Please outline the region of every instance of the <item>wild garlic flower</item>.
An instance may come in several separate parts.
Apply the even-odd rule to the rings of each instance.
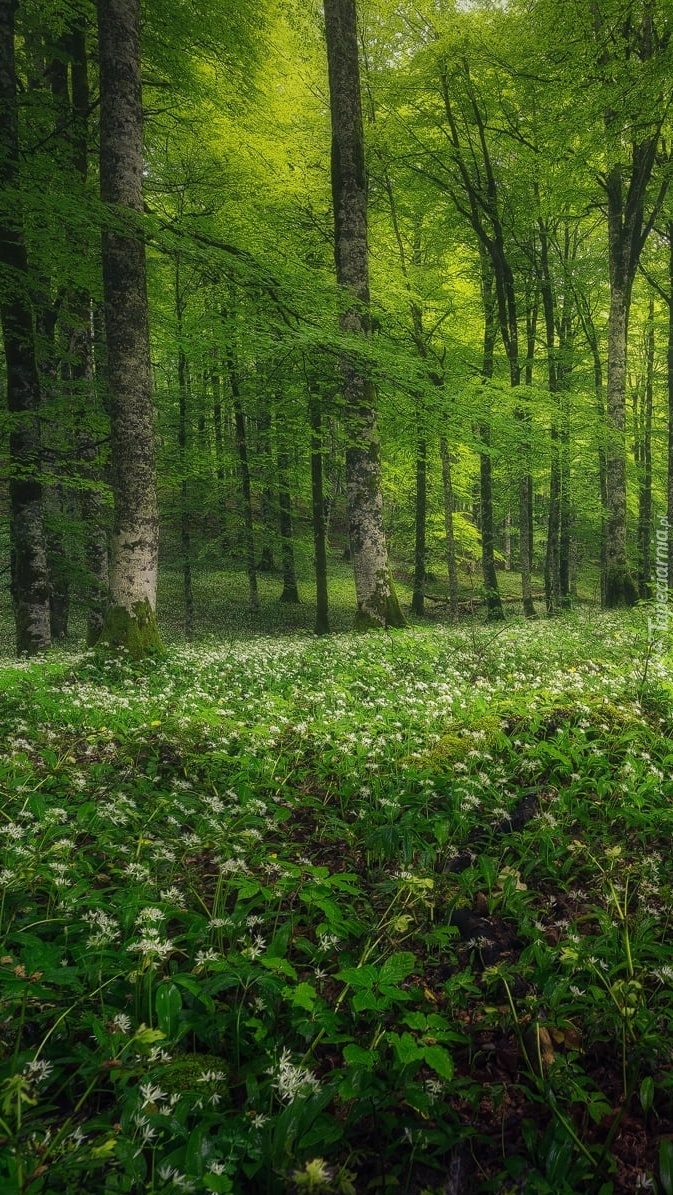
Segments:
[[[319,1080],[312,1071],[301,1065],[296,1065],[291,1062],[291,1051],[285,1047],[279,1060],[277,1073],[272,1085],[278,1092],[279,1098],[285,1102],[290,1103],[300,1094],[316,1094],[320,1091],[321,1085]]]

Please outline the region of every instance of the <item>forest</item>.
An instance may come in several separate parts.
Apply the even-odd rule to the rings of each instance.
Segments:
[[[669,639],[673,489],[673,4],[662,0],[0,0],[0,1030],[0,1195],[131,1193],[498,1195],[673,1195],[673,811],[673,656]]]

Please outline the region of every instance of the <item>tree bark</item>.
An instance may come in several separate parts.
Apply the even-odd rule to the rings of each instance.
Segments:
[[[241,401],[240,384],[231,348],[227,355],[227,366],[233,401],[236,445],[239,461],[241,493],[243,509],[244,534],[246,567],[248,578],[250,607],[253,613],[258,613],[260,608],[255,557],[254,517],[253,512],[251,482],[248,452],[246,421]]]
[[[226,463],[224,445],[222,407],[222,389],[219,369],[214,362],[210,378],[212,390],[212,404],[215,456],[215,471],[219,537],[221,551],[226,556],[231,552],[232,547],[228,523],[226,476]]]
[[[336,279],[348,296],[347,307],[340,316],[342,332],[363,338],[369,335],[369,275],[367,237],[367,191],[357,38],[355,0],[324,0],[332,134],[331,174],[335,233]],[[341,354],[341,370],[347,438],[346,461],[346,482],[349,517],[349,534],[357,598],[356,626],[362,629],[384,626],[403,626],[405,621],[392,583],[384,531],[380,453],[375,390],[367,363],[352,350]]]
[[[300,604],[296,571],[293,537],[293,529],[290,478],[290,458],[286,447],[279,443],[277,455],[278,494],[279,510],[279,526],[281,542],[281,554],[283,581],[283,589],[279,600],[284,603],[293,604]]]
[[[194,637],[194,607],[191,554],[191,525],[189,505],[188,466],[188,401],[189,393],[187,360],[181,343],[178,348],[178,396],[179,402],[178,443],[180,467],[180,540],[183,581],[184,616],[185,636],[188,641]],[[179,309],[178,322],[178,337],[181,338],[181,329],[182,317]],[[176,280],[176,297],[180,306],[178,295],[179,288]]]
[[[480,451],[480,515],[482,550],[482,574],[489,621],[497,621],[505,618],[500,596],[495,561],[495,536],[492,491],[492,459],[489,451]],[[495,343],[497,332],[493,291],[493,272],[486,256],[482,252],[482,293],[484,309],[484,336],[482,374],[486,381],[493,377]],[[490,425],[483,420],[478,429],[482,443],[486,449],[490,448]]]
[[[102,241],[102,255],[111,424],[112,480],[115,507],[111,549],[110,598],[100,642],[128,650],[135,657],[162,650],[156,619],[156,598],[158,555],[158,519],[145,254],[139,223],[143,212],[143,155],[139,0],[98,0],[100,87],[100,197],[107,209]]]
[[[320,636],[329,632],[329,615],[327,573],[327,513],[324,492],[324,484],[322,418],[319,393],[309,385],[309,412],[311,428],[311,470],[312,516],[315,562],[316,600],[316,616],[315,633]]]
[[[415,615],[424,616],[424,591],[426,576],[426,530],[427,508],[427,441],[424,436],[417,442],[416,465],[415,527],[414,578],[411,610]]]
[[[673,586],[673,534],[671,530],[673,526],[673,219],[668,222],[669,266],[668,305],[667,360],[668,420],[667,461],[667,513],[669,529],[669,586]]]
[[[440,439],[440,453],[442,465],[442,473],[444,500],[444,513],[449,599],[449,610],[452,617],[456,617],[458,612],[458,581],[453,514],[454,510],[454,499],[452,481],[451,457],[446,439],[443,435]]]
[[[259,464],[259,475],[261,497],[260,504],[261,526],[261,549],[257,568],[260,573],[271,573],[275,570],[274,553],[275,527],[273,483],[273,462],[271,452],[271,415],[269,410],[264,410],[257,419],[257,460]]]
[[[654,334],[654,300],[650,298],[646,339],[646,354],[644,388],[636,397],[637,415],[636,421],[637,435],[637,461],[639,477],[638,494],[638,585],[639,597],[643,600],[650,599],[651,592],[652,487],[652,438],[653,392],[655,343]]]
[[[69,346],[70,371],[77,425],[75,440],[80,472],[83,482],[79,502],[84,531],[84,555],[88,574],[86,582],[87,626],[86,640],[89,646],[96,643],[102,631],[109,587],[107,527],[100,489],[102,479],[98,438],[92,429],[92,413],[100,410],[100,395],[94,381],[94,339],[91,296],[85,289],[76,288],[70,298],[72,328]],[[87,183],[89,160],[89,120],[90,94],[86,45],[86,19],[81,15],[74,19],[67,38],[71,65],[70,149],[73,168],[83,190]]]
[[[6,197],[0,219],[0,273],[1,289],[0,314],[6,363],[8,409],[13,418],[9,441],[10,473],[9,490],[10,512],[11,582],[17,649],[19,653],[33,654],[50,647],[49,581],[48,577],[43,508],[43,489],[40,475],[41,451],[38,414],[40,397],[28,279],[28,266],[18,188],[19,146],[14,39],[15,0],[0,0],[0,185],[7,195],[14,191],[12,215]]]

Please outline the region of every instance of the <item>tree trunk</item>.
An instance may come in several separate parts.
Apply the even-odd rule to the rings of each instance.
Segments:
[[[673,219],[668,222],[669,262],[668,313],[667,356],[668,421],[667,462],[667,512],[669,531],[669,586],[673,586]]]
[[[654,328],[654,300],[650,298],[646,339],[646,368],[644,389],[637,399],[637,404],[639,408],[637,421],[639,449],[638,454],[639,491],[638,498],[638,584],[639,597],[643,600],[648,600],[651,596],[652,483],[652,434],[654,355],[655,351]]]
[[[281,541],[281,553],[283,580],[283,589],[279,600],[284,603],[299,604],[300,600],[298,591],[293,538],[293,528],[291,504],[290,475],[290,458],[286,448],[279,444],[277,456],[279,517],[279,526]]]
[[[90,646],[96,643],[102,632],[109,588],[107,528],[100,488],[101,480],[100,456],[97,438],[92,429],[92,413],[100,410],[100,395],[94,381],[94,334],[90,293],[77,287],[70,298],[72,328],[69,346],[70,369],[74,408],[76,413],[76,452],[83,484],[79,498],[80,511],[84,529],[84,555],[88,574],[85,586],[87,613],[86,642]],[[86,46],[86,21],[82,16],[74,20],[68,39],[71,61],[72,104],[70,129],[72,164],[83,191],[86,185],[88,173],[90,95]]]
[[[312,516],[315,560],[316,598],[316,618],[315,631],[317,635],[329,634],[329,608],[328,610],[326,507],[324,495],[323,471],[323,444],[321,411],[319,394],[309,386],[309,410],[311,429],[311,460]]]
[[[411,612],[422,617],[424,613],[424,591],[426,576],[426,530],[427,508],[427,441],[424,437],[418,441],[416,460],[415,531],[414,579]]]
[[[88,296],[81,292],[76,298],[74,312],[74,325],[70,341],[71,374],[74,403],[77,414],[76,450],[84,483],[80,496],[80,511],[85,530],[84,552],[88,575],[86,585],[87,611],[87,643],[90,647],[97,642],[102,632],[109,591],[108,558],[108,546],[104,512],[100,489],[101,477],[99,450],[90,426],[90,414],[100,401],[94,381],[93,356],[93,334]]]
[[[38,414],[40,398],[29,291],[28,268],[21,211],[15,193],[12,216],[5,200],[0,221],[0,314],[6,363],[8,409],[13,418],[9,441],[10,475],[9,487],[11,563],[11,584],[18,653],[34,654],[50,646],[49,592],[40,465],[41,452]],[[9,195],[17,185],[19,152],[14,45],[15,0],[0,0],[0,185]]]
[[[213,417],[217,503],[219,538],[221,551],[226,556],[231,552],[232,546],[229,532],[227,504],[226,481],[226,469],[223,432],[221,385],[220,373],[218,367],[213,367],[211,375],[211,382],[213,401]]]
[[[194,608],[191,555],[191,533],[189,503],[188,468],[188,441],[187,437],[188,417],[188,390],[187,362],[181,343],[178,349],[178,389],[179,407],[178,440],[180,467],[180,540],[183,581],[184,616],[185,636],[188,641],[193,638],[194,628]],[[181,315],[179,311],[178,318],[178,337],[181,338]]]
[[[608,370],[606,404],[607,431],[606,460],[607,518],[605,552],[605,603],[607,608],[633,605],[637,598],[637,592],[628,568],[627,552],[626,461],[625,428],[627,345],[629,302],[629,289],[626,283],[619,284],[613,279],[611,290],[608,330]]]
[[[500,596],[495,561],[495,537],[492,492],[492,462],[490,452],[483,450],[480,454],[480,516],[482,551],[482,574],[489,621],[497,621],[505,618]],[[493,375],[495,342],[497,331],[493,290],[493,274],[486,257],[482,254],[482,293],[484,308],[484,337],[482,374],[485,380],[490,380]],[[490,445],[490,425],[482,421],[478,430],[483,445],[488,449]]]
[[[551,398],[552,410],[550,433],[550,470],[548,527],[544,573],[546,608],[549,617],[560,612],[560,542],[561,520],[561,472],[558,423],[559,417],[559,371],[557,357],[554,296],[549,261],[547,228],[543,219],[539,216],[538,223],[540,238],[540,287],[544,314],[548,377],[548,387]]]
[[[458,614],[458,583],[456,557],[453,514],[454,510],[454,501],[451,470],[451,458],[446,439],[443,435],[440,439],[440,453],[442,465],[442,472],[444,499],[444,510],[449,600],[449,610],[453,618]]]
[[[571,457],[570,440],[570,395],[564,390],[561,396],[560,459],[560,485],[561,489],[560,508],[559,571],[561,606],[565,611],[571,608],[572,587],[571,576],[572,541],[571,537],[573,518],[573,510],[571,500],[571,484],[570,461]]]
[[[367,197],[356,22],[355,0],[324,0],[332,133],[331,172],[335,233],[335,253],[337,282],[349,295],[348,307],[340,316],[342,331],[365,338],[369,333],[369,275],[367,241]],[[391,579],[384,531],[380,454],[375,391],[367,363],[351,351],[340,356],[347,440],[346,463],[349,534],[357,597],[356,627],[404,626],[404,619]]]
[[[158,519],[146,279],[145,250],[139,226],[143,211],[143,153],[139,15],[139,0],[98,0],[100,83],[100,197],[107,210],[102,242],[102,254],[111,423],[112,480],[115,507],[111,549],[110,598],[100,642],[127,649],[134,657],[162,650],[156,619]]]
[[[257,419],[257,459],[260,463],[261,499],[260,504],[261,526],[261,537],[262,541],[259,560],[257,567],[259,572],[273,573],[275,566],[273,548],[275,537],[274,499],[272,482],[273,470],[273,462],[271,454],[271,415],[267,409]]]
[[[241,401],[239,380],[231,349],[226,357],[233,402],[236,444],[239,460],[241,493],[243,510],[245,553],[249,588],[250,607],[253,613],[258,613],[260,608],[255,557],[254,519],[252,501],[251,481],[248,454],[246,422]]]
[[[533,619],[536,615],[532,594],[532,582],[531,578],[532,562],[532,530],[531,526],[532,504],[532,476],[528,474],[519,480],[519,492],[520,566],[522,585],[522,601],[524,616]]]

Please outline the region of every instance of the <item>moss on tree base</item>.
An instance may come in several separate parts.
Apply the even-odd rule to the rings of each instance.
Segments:
[[[354,629],[360,631],[385,628],[405,628],[408,624],[402,611],[392,579],[388,577],[386,587],[388,591],[379,613],[377,609],[358,607],[355,616]]]
[[[110,606],[106,611],[102,630],[97,644],[98,648],[113,650],[124,648],[133,659],[162,654],[165,650],[157,627],[156,615],[148,600],[135,603],[131,610],[119,605]]]

